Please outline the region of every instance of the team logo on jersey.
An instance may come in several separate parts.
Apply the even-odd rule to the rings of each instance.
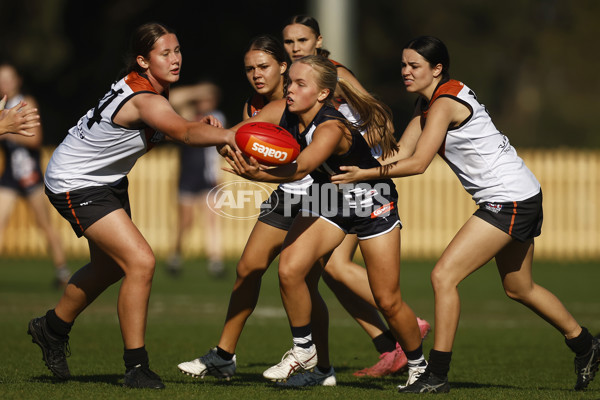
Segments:
[[[496,214],[500,212],[502,208],[502,204],[487,203],[484,208]]]
[[[387,216],[390,212],[390,211],[394,209],[394,202],[389,202],[391,203],[386,204],[375,210],[371,213],[371,217],[372,219],[380,217]]]

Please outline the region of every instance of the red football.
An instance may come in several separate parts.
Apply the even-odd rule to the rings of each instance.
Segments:
[[[287,164],[295,160],[300,152],[300,146],[292,135],[285,129],[275,124],[264,122],[254,122],[243,125],[237,130],[235,138],[237,144],[240,149],[245,155],[254,157],[261,164],[272,166],[278,165]]]

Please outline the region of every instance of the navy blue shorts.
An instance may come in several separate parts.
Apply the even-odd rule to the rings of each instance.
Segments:
[[[329,184],[319,185],[312,185],[307,195],[303,199],[303,205],[300,212],[304,215],[316,215],[326,220],[339,228],[346,234],[356,234],[359,240],[370,239],[387,233],[396,227],[403,228],[398,214],[397,203],[398,195],[392,180],[385,180],[373,185],[361,184],[362,190],[346,192],[337,189],[336,185]]]
[[[125,176],[119,183],[113,186],[106,185],[90,187],[57,194],[53,193],[46,187],[45,191],[51,203],[61,215],[71,224],[72,228],[78,237],[83,236],[84,232],[88,228],[94,223],[110,213],[118,209],[124,209],[131,219],[131,213],[128,192],[128,180]]]
[[[180,195],[198,195],[211,189],[217,184],[217,167],[218,157],[215,149],[206,147],[181,146],[180,155],[180,174],[178,187]]]
[[[486,202],[479,204],[479,209],[473,214],[501,230],[520,242],[524,242],[540,235],[543,221],[542,192],[540,191],[537,195],[522,201],[495,203]]]
[[[22,196],[26,196],[30,194],[43,184],[43,174],[40,167],[39,156],[37,157],[32,152],[23,150],[18,153],[20,157],[15,157],[15,160],[5,160],[5,168],[0,178],[0,187],[8,188],[15,191]],[[13,155],[17,153],[16,150]]]
[[[301,201],[302,195],[295,195],[285,192],[278,187],[277,189],[272,192],[268,199],[261,204],[258,220],[268,225],[287,231],[289,230],[296,216],[300,210],[302,202]]]

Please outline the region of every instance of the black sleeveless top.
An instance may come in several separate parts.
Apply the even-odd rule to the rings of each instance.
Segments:
[[[346,153],[338,155],[334,154],[330,155],[325,162],[316,169],[309,173],[316,183],[329,183],[332,175],[342,173],[339,166],[357,166],[362,169],[377,167],[381,165],[372,155],[370,147],[360,132],[356,129],[351,129],[352,141],[350,148]],[[290,112],[286,107],[279,124],[294,136],[303,151],[312,141],[312,136],[318,125],[331,119],[344,120],[345,118],[342,114],[333,107],[325,104],[319,111],[313,120],[303,132],[299,132],[299,121],[298,116]],[[376,180],[368,181],[372,186],[381,182],[392,183],[390,179],[380,179]]]

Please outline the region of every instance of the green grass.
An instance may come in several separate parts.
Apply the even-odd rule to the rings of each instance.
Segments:
[[[270,399],[278,398],[319,399],[398,399],[395,386],[405,381],[406,375],[373,379],[356,378],[351,373],[372,364],[378,359],[369,338],[344,311],[325,286],[321,289],[329,306],[331,321],[330,336],[332,360],[337,374],[338,386],[281,391],[262,379],[261,372],[278,361],[291,344],[291,336],[279,295],[275,267],[266,274],[257,311],[249,320],[237,349],[238,373],[229,383],[212,379],[196,380],[179,373],[175,365],[201,355],[217,343],[224,318],[234,275],[234,261],[228,264],[228,274],[223,280],[209,277],[203,260],[188,260],[181,278],[173,279],[166,274],[162,263],[158,264],[150,304],[146,346],[149,351],[152,368],[162,377],[167,387],[164,391],[133,391],[121,387],[123,371],[122,344],[116,313],[117,286],[110,288],[78,318],[71,334],[69,364],[74,379],[64,383],[55,381],[41,360],[41,353],[26,334],[27,322],[55,305],[61,293],[51,288],[52,268],[48,260],[0,259],[0,336],[3,340],[0,352],[0,399],[120,399],[124,398],[165,399]],[[600,376],[584,394],[571,391],[575,380],[571,355],[559,333],[526,308],[510,300],[503,294],[494,265],[490,264],[460,285],[463,308],[450,374],[452,390],[447,399],[600,399]],[[538,262],[535,269],[536,280],[556,294],[576,317],[594,333],[600,332],[600,269],[597,263],[558,264]],[[405,298],[419,316],[433,322],[433,297],[428,278],[433,262],[405,262],[402,271],[402,289]],[[423,344],[427,355],[433,342],[430,337]]]

